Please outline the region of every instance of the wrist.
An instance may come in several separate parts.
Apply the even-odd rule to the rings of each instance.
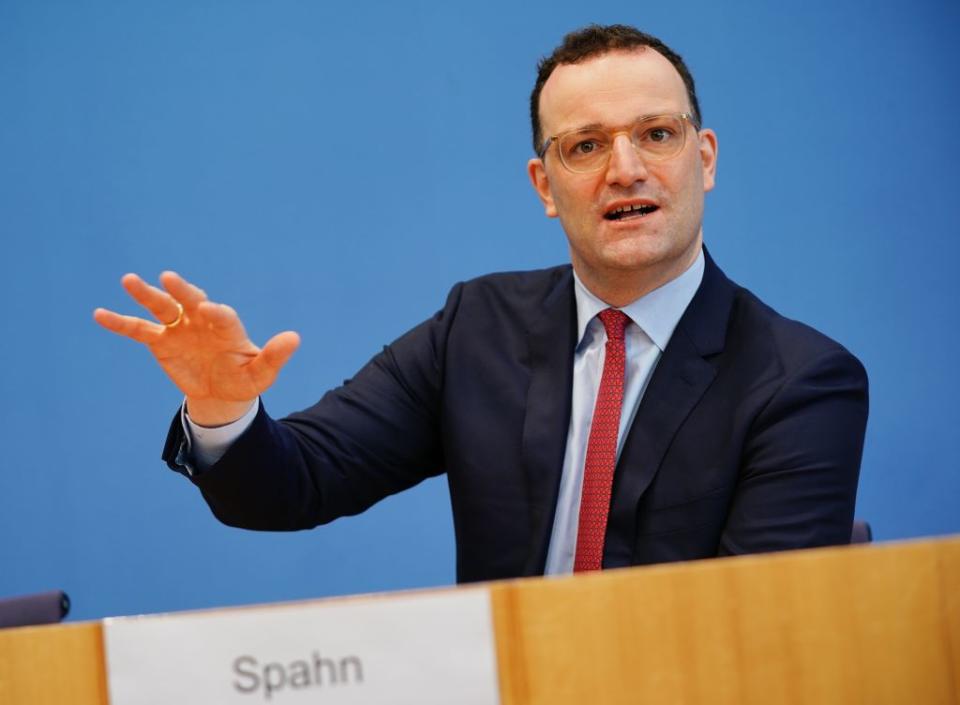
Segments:
[[[207,399],[197,399],[186,397],[186,412],[192,422],[200,426],[209,427],[223,426],[235,422],[246,414],[255,403],[256,399],[244,401],[226,401]]]

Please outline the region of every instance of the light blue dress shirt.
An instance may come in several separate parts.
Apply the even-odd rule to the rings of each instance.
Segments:
[[[588,439],[605,356],[606,332],[597,314],[610,306],[589,291],[575,274],[575,294],[577,311],[578,341],[574,355],[573,385],[571,414],[556,512],[546,562],[546,575],[572,573],[575,556],[581,492]],[[625,329],[625,382],[617,445],[617,458],[653,372],[679,321],[701,283],[704,269],[704,257],[702,249],[695,262],[680,276],[621,309],[630,320]]]
[[[605,329],[596,315],[609,306],[590,292],[574,273],[578,332],[574,361],[571,417],[566,446],[556,513],[546,563],[546,574],[561,574],[573,572],[583,471],[594,406],[604,362],[606,337]],[[694,264],[678,277],[621,309],[631,319],[625,330],[626,365],[623,404],[618,435],[617,457],[651,376],[679,321],[701,282],[704,269],[704,257],[702,249]],[[191,460],[187,467],[190,474],[213,465],[254,420],[259,406],[258,399],[243,417],[230,424],[214,428],[199,426],[191,420],[183,406],[181,416],[188,440]]]

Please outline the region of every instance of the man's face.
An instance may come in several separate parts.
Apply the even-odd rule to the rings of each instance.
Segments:
[[[551,144],[543,159],[532,159],[528,166],[530,177],[549,217],[559,217],[568,238],[573,266],[588,288],[617,306],[629,302],[610,300],[627,293],[639,295],[679,275],[693,262],[700,248],[704,193],[713,187],[718,143],[712,130],[697,132],[687,123],[685,145],[679,154],[663,161],[644,160],[635,150],[627,133],[617,135],[608,165],[600,171],[585,174],[568,171],[559,160],[556,143]],[[545,138],[597,123],[609,129],[625,129],[643,116],[691,111],[682,79],[668,60],[651,48],[637,50],[613,51],[578,63],[558,66],[544,85],[540,99],[540,116]],[[617,218],[611,215],[618,207],[639,204],[657,207],[652,212]],[[639,280],[642,291],[625,291]]]

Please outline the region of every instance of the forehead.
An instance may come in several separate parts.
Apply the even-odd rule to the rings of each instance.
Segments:
[[[628,123],[643,115],[687,111],[689,107],[685,86],[678,72],[666,58],[651,48],[643,47],[637,49],[609,52],[576,64],[562,64],[554,70],[543,87],[540,99],[540,116],[545,136],[590,124],[619,125]]]

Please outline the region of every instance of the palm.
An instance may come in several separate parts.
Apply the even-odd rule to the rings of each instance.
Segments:
[[[215,398],[232,401],[239,401],[255,397],[267,389],[262,380],[255,379],[251,372],[250,364],[260,351],[245,335],[224,335],[218,331],[209,329],[198,312],[176,327],[164,330],[156,342],[146,344],[163,369],[185,395],[200,398]]]
[[[189,400],[191,409],[197,404],[229,406],[249,402],[266,390],[299,344],[297,333],[287,332],[276,335],[261,349],[250,341],[236,312],[227,306],[208,301],[204,292],[172,272],[160,275],[165,291],[148,285],[136,275],[128,274],[122,279],[124,287],[133,298],[166,325],[131,316],[125,316],[103,309],[96,309],[94,318],[107,329],[145,344],[170,378]],[[225,408],[223,416],[232,415]]]

